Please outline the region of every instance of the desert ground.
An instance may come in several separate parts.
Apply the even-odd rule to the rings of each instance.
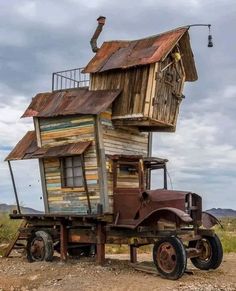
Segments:
[[[23,291],[32,290],[36,291],[49,290],[65,291],[76,290],[99,290],[103,291],[108,290],[121,290],[126,291],[130,290],[134,291],[143,290],[200,290],[219,291],[236,290],[236,253],[229,253],[224,256],[223,262],[219,269],[210,271],[203,271],[196,269],[189,261],[188,266],[189,273],[184,274],[183,277],[176,281],[172,281],[161,278],[158,274],[150,274],[138,271],[129,266],[128,255],[124,254],[111,254],[106,256],[106,263],[104,267],[96,265],[93,258],[69,259],[66,263],[60,261],[59,257],[55,257],[53,262],[42,262],[28,263],[24,257],[15,256],[8,258],[0,258],[0,290]],[[151,254],[139,254],[138,261],[151,261]]]

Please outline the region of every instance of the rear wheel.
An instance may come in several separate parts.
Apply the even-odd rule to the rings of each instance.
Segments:
[[[52,238],[50,234],[44,231],[38,231],[34,233],[33,233],[31,237],[28,239],[27,246],[27,258],[29,262],[40,261],[52,261],[54,251]]]
[[[160,275],[165,278],[175,280],[179,278],[183,275],[186,268],[187,262],[187,258],[185,249],[180,239],[176,237],[167,237],[169,238],[164,238],[156,242],[153,249],[153,260]]]
[[[201,254],[199,257],[191,258],[191,261],[196,268],[203,270],[215,269],[219,267],[222,261],[223,257],[223,251],[221,242],[217,235],[212,236],[205,236],[201,239],[196,241],[190,241],[189,246],[189,247],[193,247],[201,250]]]

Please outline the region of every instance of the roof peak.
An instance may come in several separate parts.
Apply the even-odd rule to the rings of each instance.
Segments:
[[[104,43],[117,42],[124,42],[124,43],[128,42],[132,42],[145,40],[158,37],[166,34],[171,33],[184,29],[187,31],[188,30],[190,26],[188,25],[179,27],[163,32],[157,34],[149,35],[151,36],[142,37],[137,39],[129,40],[131,39],[124,40],[126,39],[120,40],[116,40],[104,41]]]

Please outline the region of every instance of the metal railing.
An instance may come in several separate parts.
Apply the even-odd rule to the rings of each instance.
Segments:
[[[82,73],[83,68],[76,68],[74,69],[66,70],[52,73],[52,91],[63,90],[73,88],[85,87],[89,86],[89,74],[85,73],[86,74]]]

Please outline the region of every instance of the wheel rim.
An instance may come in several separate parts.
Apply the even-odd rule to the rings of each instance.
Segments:
[[[176,253],[175,249],[174,248],[171,243],[167,242],[163,242],[159,247],[157,253],[157,261],[159,266],[164,272],[169,273],[173,272],[175,270],[177,262]]]
[[[207,239],[203,239],[199,241],[198,244],[197,248],[201,249],[201,256],[200,254],[199,259],[204,261],[206,262],[210,260],[212,256],[212,250],[210,242]]]
[[[45,247],[43,239],[39,237],[35,237],[31,243],[30,250],[32,258],[36,261],[40,261],[43,260],[45,253]]]

